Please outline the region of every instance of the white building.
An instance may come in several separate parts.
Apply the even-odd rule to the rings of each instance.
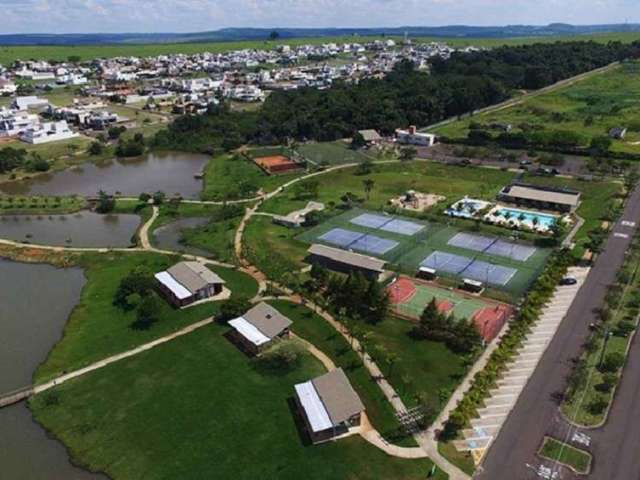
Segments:
[[[34,144],[41,144],[74,138],[80,136],[70,129],[66,121],[59,121],[57,122],[46,122],[28,129],[20,136],[21,140],[27,143]]]
[[[38,115],[26,113],[27,112],[16,112],[5,109],[0,109],[0,137],[5,137],[18,136],[27,130],[36,126],[41,122]]]
[[[17,85],[14,83],[6,79],[2,78],[0,78],[0,95],[10,95],[16,92],[17,90]]]
[[[12,107],[18,110],[22,111],[27,110],[31,108],[41,108],[46,106],[49,104],[48,100],[34,96],[22,96],[20,97],[16,97],[13,102]]]
[[[437,137],[433,134],[425,133],[418,133],[415,126],[411,126],[408,130],[397,129],[395,133],[397,142],[402,144],[406,144],[430,147],[434,145]]]

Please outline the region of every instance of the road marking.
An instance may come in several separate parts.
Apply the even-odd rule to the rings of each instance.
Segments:
[[[587,446],[585,447],[589,447],[591,442],[591,437],[587,435],[584,433],[576,431],[572,437],[572,441]]]
[[[621,223],[622,226],[633,228],[636,226],[636,222],[623,220]]]
[[[619,238],[628,239],[629,237],[629,235],[624,233],[616,232],[615,234],[614,232],[614,237]]]

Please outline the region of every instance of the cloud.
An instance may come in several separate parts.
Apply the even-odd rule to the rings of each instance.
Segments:
[[[127,32],[190,32],[230,27],[355,27],[464,24],[473,25],[539,24],[562,22],[581,24],[594,23],[618,23],[639,18],[640,4],[638,0],[360,0],[0,0],[1,23],[0,33]]]

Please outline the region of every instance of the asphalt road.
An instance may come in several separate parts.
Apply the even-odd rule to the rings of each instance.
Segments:
[[[596,321],[595,309],[602,305],[608,285],[614,281],[637,226],[630,227],[622,224],[624,220],[640,223],[640,188],[636,188],[629,199],[623,215],[614,227],[590,274],[523,392],[510,416],[488,452],[481,469],[475,478],[483,480],[524,480],[540,478],[535,471],[542,462],[535,455],[546,434],[566,434],[567,426],[558,412],[557,395],[565,390],[567,375],[571,372],[572,360],[579,356],[583,344],[588,336],[590,323]],[[595,457],[594,470],[590,478],[601,480],[640,480],[640,367],[640,338],[636,337],[631,354],[631,362],[627,365],[622,382],[611,413],[610,421],[600,431],[585,432],[593,436],[592,450]],[[575,477],[568,470],[562,469],[556,478],[565,480]]]

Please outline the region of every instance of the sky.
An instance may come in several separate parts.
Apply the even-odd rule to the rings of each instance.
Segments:
[[[478,25],[534,24],[541,25],[556,22],[579,24],[640,22],[640,0],[0,0],[0,33],[48,33],[187,32],[213,30],[226,27],[342,27],[429,26],[459,24]]]

